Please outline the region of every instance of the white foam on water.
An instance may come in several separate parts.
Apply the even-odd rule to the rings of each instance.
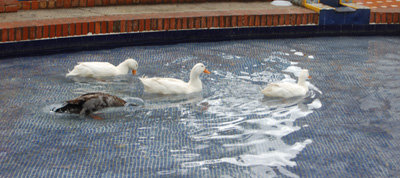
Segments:
[[[293,54],[300,56],[304,56],[304,53],[302,52],[296,52]]]

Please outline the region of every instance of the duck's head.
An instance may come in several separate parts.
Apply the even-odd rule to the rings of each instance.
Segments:
[[[311,75],[310,77],[309,72],[307,69],[304,69],[300,72],[299,77],[299,78],[308,79],[306,78],[311,79]]]
[[[131,58],[126,59],[125,61],[130,69],[132,69],[132,74],[135,75],[138,68],[138,64],[137,61]]]
[[[204,64],[200,63],[196,64],[192,69],[192,73],[195,74],[201,75],[199,74],[203,73],[210,74],[211,72],[207,70]]]

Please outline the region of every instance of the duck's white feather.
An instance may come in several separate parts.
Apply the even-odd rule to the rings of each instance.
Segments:
[[[202,90],[202,85],[201,81],[199,77],[201,73],[206,72],[204,73],[209,73],[205,68],[204,64],[199,63],[194,66],[191,71],[190,78],[189,82],[185,82],[181,80],[172,78],[159,78],[157,77],[153,78],[149,78],[143,77],[138,79],[143,83],[144,87],[144,91],[147,93],[164,94],[164,95],[173,94],[188,94],[192,93],[199,92]]]
[[[113,64],[106,62],[80,62],[75,66],[73,70],[66,74],[67,77],[72,76],[86,77],[90,77],[97,78],[114,76],[127,74],[130,68],[136,70],[137,68],[137,63],[135,60],[131,59],[127,59],[119,65],[118,66],[114,66]]]
[[[299,76],[299,78],[298,83],[285,82],[273,83],[268,84],[261,92],[266,96],[269,97],[273,97],[288,98],[300,96],[305,96],[307,93],[309,89],[308,90],[308,85],[305,81],[308,76],[309,78],[308,70],[302,70]]]
[[[191,93],[188,83],[184,82],[184,81],[172,78],[139,78],[142,83],[143,83],[145,92],[149,93],[170,94],[186,94]]]
[[[299,96],[305,96],[307,92],[309,90],[295,83],[290,83],[286,82],[284,83],[274,83],[267,85],[267,87],[262,90],[262,92],[265,96],[272,97],[276,97],[289,98]]]

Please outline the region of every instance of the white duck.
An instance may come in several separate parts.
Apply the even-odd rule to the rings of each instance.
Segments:
[[[289,98],[299,96],[305,96],[309,89],[308,90],[308,85],[306,82],[306,78],[310,78],[308,70],[304,69],[300,72],[297,85],[296,83],[285,82],[273,83],[268,84],[261,92],[266,96],[268,97],[272,97]]]
[[[107,62],[80,62],[75,66],[73,70],[66,74],[66,77],[74,76],[85,77],[100,78],[105,77],[109,77],[119,75],[124,75],[128,73],[130,68],[131,70],[132,68],[132,74],[135,75],[138,67],[138,64],[136,60],[132,59],[129,58],[124,61],[117,66],[114,66],[114,65]]]
[[[142,83],[143,83],[144,87],[144,91],[148,93],[165,94],[188,94],[192,93],[199,92],[202,90],[202,83],[199,77],[201,73],[203,73],[210,74],[210,73],[202,63],[197,63],[192,69],[190,75],[190,79],[188,83],[185,82],[181,80],[172,78],[139,78]]]

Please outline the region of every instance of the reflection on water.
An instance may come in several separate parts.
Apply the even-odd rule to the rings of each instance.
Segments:
[[[290,145],[285,143],[281,138],[302,128],[294,125],[295,120],[312,113],[314,109],[319,109],[322,105],[316,94],[312,89],[306,97],[286,99],[280,99],[264,98],[260,91],[260,87],[257,83],[260,79],[271,80],[271,76],[279,76],[284,74],[280,73],[270,74],[272,73],[264,71],[253,73],[248,73],[240,72],[239,76],[229,72],[217,71],[212,71],[219,77],[218,81],[212,83],[211,87],[212,95],[205,98],[202,102],[208,103],[208,109],[203,112],[201,116],[196,113],[191,113],[182,121],[192,128],[188,134],[192,140],[202,145],[202,148],[195,149],[198,153],[209,148],[211,143],[218,143],[220,146],[218,154],[212,155],[205,155],[193,157],[180,165],[184,169],[189,169],[195,167],[205,169],[211,166],[226,163],[241,166],[264,166],[267,170],[275,167],[279,167],[279,172],[287,176],[296,176],[283,168],[286,166],[295,166],[296,164],[292,159],[308,144],[313,142],[309,139]],[[289,66],[287,72],[290,72],[293,76],[297,76],[301,68],[293,66]],[[296,81],[290,77],[290,73],[284,75],[286,80]],[[268,176],[274,176],[276,171],[266,171],[270,173]],[[184,152],[186,154],[195,154],[195,152],[190,153]],[[183,153],[179,152],[178,155]]]

